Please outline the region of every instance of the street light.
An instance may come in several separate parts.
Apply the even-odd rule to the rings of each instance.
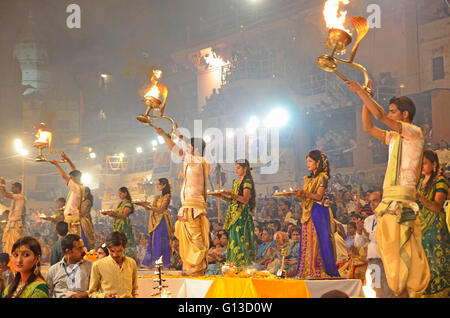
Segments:
[[[251,116],[253,117],[250,117],[248,124],[247,123],[245,130],[246,128],[247,133],[255,133],[259,126],[259,119],[255,116]]]
[[[95,159],[96,157],[96,153],[92,152],[89,154],[89,155],[91,159]]]
[[[30,153],[25,149],[23,148],[23,144],[21,139],[16,139],[15,138],[14,143],[15,150],[19,155],[24,157],[28,155]]]
[[[158,141],[156,140],[152,140],[152,146],[155,147],[158,145]]]
[[[137,147],[136,150],[137,153],[140,154],[144,151],[143,150],[142,147]]]
[[[274,109],[265,117],[265,118],[263,123],[266,128],[278,127],[282,127],[286,125],[289,119],[289,115],[287,111],[284,109],[279,107]]]
[[[83,185],[90,186],[92,186],[93,176],[89,173],[83,173],[81,179],[81,183],[82,181]]]

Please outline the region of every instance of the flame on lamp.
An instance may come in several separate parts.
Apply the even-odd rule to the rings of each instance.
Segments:
[[[372,286],[372,278],[370,273],[370,269],[367,269],[365,275],[366,285],[362,287],[364,292],[365,298],[376,298],[376,293]]]
[[[160,93],[160,92],[157,86],[155,85],[145,94],[144,98],[155,97],[153,98],[159,99]]]
[[[50,144],[52,133],[47,131],[43,131],[42,129],[39,129],[35,136],[37,138],[35,141],[35,145],[46,146],[47,146]]]
[[[163,264],[163,259],[162,261],[163,257],[162,255],[158,260],[155,261],[155,265],[159,265]]]
[[[351,31],[345,28],[344,24],[346,20],[347,11],[340,11],[339,8],[341,4],[345,5],[349,4],[350,0],[327,0],[324,6],[323,13],[326,22],[327,28],[332,29],[340,29],[345,31],[351,35]]]

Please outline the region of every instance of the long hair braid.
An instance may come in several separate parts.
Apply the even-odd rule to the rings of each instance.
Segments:
[[[256,193],[255,186],[253,178],[252,173],[251,174],[252,169],[247,159],[243,159],[245,160],[237,160],[236,163],[237,164],[244,168],[247,168],[246,173],[241,183],[239,188],[238,195],[242,196],[244,191],[244,186],[245,180],[249,180],[250,181],[252,186],[250,199],[249,200],[249,205],[251,210],[253,210],[256,206]]]

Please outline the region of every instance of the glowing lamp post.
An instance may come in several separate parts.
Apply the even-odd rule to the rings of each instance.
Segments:
[[[368,73],[364,66],[354,62],[354,59],[361,40],[365,37],[369,30],[369,26],[367,20],[362,17],[351,17],[350,22],[354,27],[357,33],[357,38],[355,44],[352,49],[350,56],[348,60],[344,60],[336,57],[336,55],[345,54],[347,48],[353,40],[349,30],[344,27],[347,11],[340,11],[338,15],[340,3],[348,4],[350,0],[328,0],[325,4],[323,13],[329,30],[328,37],[325,43],[327,47],[331,50],[331,54],[325,54],[318,57],[316,63],[322,70],[336,74],[340,78],[345,81],[348,81],[348,78],[338,71],[338,63],[346,64],[358,68],[364,75],[365,82],[363,87],[367,92],[371,93],[371,91],[368,87],[369,79]]]

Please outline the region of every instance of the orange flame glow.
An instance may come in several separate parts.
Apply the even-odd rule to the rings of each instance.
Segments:
[[[162,75],[162,71],[160,70],[153,70],[154,77],[158,80],[160,79]]]
[[[144,98],[155,97],[153,98],[159,99],[160,93],[160,92],[157,85],[153,85],[149,91],[145,94]]]
[[[366,282],[365,286],[362,287],[364,292],[365,298],[376,298],[376,293],[372,286],[372,278],[370,273],[370,269],[367,269],[366,271],[365,278]]]
[[[47,131],[42,131],[40,128],[35,136],[37,139],[35,140],[35,144],[49,144],[51,140],[52,133]]]
[[[203,57],[205,61],[209,66],[211,68],[221,68],[221,67],[229,64],[229,61],[226,61],[222,58],[217,56],[217,54],[211,50],[211,53],[207,54],[204,56]]]
[[[350,34],[350,30],[346,29],[344,25],[346,21],[347,11],[343,11],[339,10],[341,4],[345,5],[349,4],[350,0],[327,0],[324,6],[323,14],[325,18],[327,28],[332,29],[332,28],[339,29],[343,30]]]

